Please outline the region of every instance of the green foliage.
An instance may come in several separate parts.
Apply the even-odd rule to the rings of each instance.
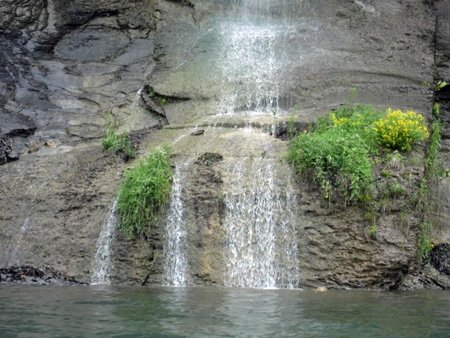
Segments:
[[[164,97],[160,97],[156,99],[155,98],[155,103],[158,105],[162,106],[168,104],[172,102],[172,99]]]
[[[368,208],[370,209],[365,215],[365,220],[370,222],[371,224],[372,225],[368,228],[370,237],[375,239],[376,235],[377,224],[376,221],[379,216],[380,216],[379,212],[376,211],[372,204],[372,208]]]
[[[441,136],[440,132],[442,127],[441,121],[435,120],[432,124],[431,128],[432,132],[430,140],[430,143],[427,155],[425,161],[426,166],[427,170],[427,177],[434,177],[437,173],[438,166],[438,162],[437,158],[440,145]]]
[[[319,119],[315,128],[310,132],[300,134],[291,141],[287,159],[294,167],[298,175],[311,175],[326,199],[342,199],[346,204],[351,203],[362,202],[366,209],[365,220],[370,223],[366,229],[369,236],[374,240],[377,230],[376,221],[381,212],[385,212],[396,199],[397,205],[415,209],[417,216],[425,220],[430,213],[429,191],[426,178],[422,176],[418,187],[407,201],[402,200],[407,196],[405,184],[413,184],[412,174],[401,176],[395,173],[401,171],[406,162],[406,156],[400,152],[411,150],[415,144],[430,137],[422,115],[411,111],[403,112],[389,109],[384,112],[376,111],[372,108],[361,105],[354,107],[344,107]],[[431,138],[425,164],[428,179],[436,175],[441,124],[436,120],[431,127]],[[417,248],[421,256],[426,257],[433,247],[432,224],[424,220]],[[383,179],[376,183],[372,170],[372,166],[377,169]],[[403,216],[401,223],[406,234],[409,228],[408,220]],[[439,107],[435,106],[433,112],[438,115]]]
[[[380,193],[380,197],[384,199],[388,199],[392,197],[396,197],[400,196],[404,194],[405,190],[404,186],[400,184],[398,180],[394,178],[391,178],[387,183],[381,190]]]
[[[429,137],[429,134],[427,128],[424,123],[423,116],[412,111],[403,112],[399,110],[394,111],[387,109],[385,117],[374,122],[374,127],[379,143],[387,148],[396,149],[403,151],[411,150],[413,144],[424,140]]]
[[[315,181],[320,187],[325,198],[342,196],[346,203],[366,200],[373,189],[373,179],[371,163],[369,156],[371,150],[376,151],[372,122],[380,115],[371,108],[362,105],[352,109],[346,107],[334,112],[319,120],[316,129],[310,133],[302,133],[292,141],[288,155],[288,160],[295,168],[298,174],[312,173]]]
[[[447,83],[444,81],[438,81],[435,87],[435,91],[439,91],[445,87],[446,85],[447,87]]]
[[[170,196],[172,177],[172,170],[170,160],[170,147],[165,147],[160,150],[153,152],[144,160],[139,161],[134,168],[125,172],[125,178],[119,189],[118,200],[118,208],[121,218],[121,223],[120,228],[128,237],[132,237],[134,234],[148,236],[152,225],[156,225],[163,210]]]
[[[292,114],[290,117],[288,124],[288,128],[287,133],[289,137],[294,137],[297,133],[297,129],[295,125],[295,116],[298,110],[298,106],[296,105],[295,104],[294,109]]]
[[[211,166],[211,165],[220,161],[224,158],[223,157],[222,155],[218,153],[213,153],[207,152],[203,154],[197,159],[197,163],[201,163],[207,166]]]
[[[409,111],[405,113],[388,109],[384,112],[376,111],[371,107],[361,105],[354,107],[344,107],[319,119],[316,128],[310,133],[303,133],[296,137],[291,143],[288,155],[288,160],[300,175],[311,174],[321,189],[325,198],[343,198],[345,203],[364,202],[370,201],[374,186],[374,180],[372,172],[372,164],[377,161],[377,154],[391,150],[410,150],[413,144],[423,140],[429,136],[422,115]],[[404,193],[404,188],[400,183],[390,180],[384,188],[381,195],[385,198],[400,196]],[[390,167],[398,165],[404,157],[400,154],[394,152],[385,157]],[[391,178],[391,173],[386,169],[380,173],[387,178]]]
[[[406,161],[406,157],[398,152],[396,151],[395,151],[391,153],[387,153],[385,156],[384,162],[389,165],[391,166],[395,166],[398,165],[403,162]]]
[[[376,236],[376,231],[377,227],[376,224],[373,224],[369,229],[370,236],[373,238]]]
[[[386,178],[391,178],[392,176],[392,174],[390,170],[386,169],[382,169],[380,173],[381,175],[382,176]]]
[[[116,154],[123,152],[126,158],[135,158],[135,151],[131,144],[130,136],[126,133],[122,135],[117,135],[118,123],[118,119],[109,115],[108,116],[106,134],[102,141],[102,146],[105,151],[111,151]]]
[[[172,98],[157,94],[156,92],[152,91],[147,95],[155,102],[156,105],[163,106],[167,104],[172,103],[173,99]]]
[[[434,247],[433,241],[435,240],[431,237],[431,236],[433,229],[433,225],[429,222],[424,222],[421,227],[421,233],[419,237],[418,246],[420,258],[423,259],[427,257],[430,252]]]
[[[433,113],[436,117],[439,116],[440,112],[440,105],[437,103],[436,102],[433,106]]]

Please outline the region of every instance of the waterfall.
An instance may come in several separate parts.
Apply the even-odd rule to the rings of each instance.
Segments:
[[[299,276],[297,267],[298,263],[297,237],[294,222],[295,196],[288,187],[275,184],[275,167],[274,160],[268,159],[255,159],[243,158],[236,162],[230,169],[230,191],[227,192],[226,201],[227,212],[225,225],[229,244],[229,250],[227,259],[229,274],[226,285],[230,287],[269,288],[297,288]]]
[[[221,110],[227,113],[233,113],[236,109],[241,110],[259,112],[270,112],[270,109],[279,109],[279,86],[277,78],[280,66],[276,61],[277,58],[275,45],[276,43],[276,32],[270,26],[261,28],[252,24],[237,25],[233,23],[225,23],[222,29],[223,34],[222,38],[225,58],[224,64],[222,66],[224,83],[222,95]]]
[[[214,35],[214,44],[206,44],[219,50],[204,51],[214,56],[214,81],[220,88],[217,95],[218,109],[213,121],[202,121],[207,128],[201,137],[194,138],[187,134],[178,134],[173,144],[177,153],[191,154],[192,158],[207,152],[220,153],[225,159],[213,169],[224,174],[221,188],[211,189],[223,189],[220,202],[220,212],[210,216],[220,220],[203,233],[192,234],[191,238],[202,236],[196,247],[189,250],[191,254],[198,251],[200,257],[188,257],[188,246],[193,244],[188,241],[187,225],[191,225],[196,210],[185,209],[183,202],[183,188],[190,169],[187,163],[177,164],[174,176],[169,210],[164,235],[164,269],[162,284],[168,286],[188,286],[207,275],[208,281],[223,283],[228,287],[267,288],[297,288],[299,284],[297,234],[295,214],[297,194],[289,183],[289,168],[279,161],[281,152],[285,150],[285,144],[260,131],[254,129],[252,120],[268,121],[289,109],[289,104],[285,88],[290,61],[293,57],[298,58],[297,51],[287,50],[286,46],[299,34],[299,22],[290,19],[301,0],[231,0],[227,11],[217,16],[218,20],[205,23],[208,39]],[[211,257],[222,251],[224,261]],[[184,64],[177,71],[184,69],[190,74],[189,68]]]
[[[173,178],[172,188],[170,202],[169,212],[166,223],[164,252],[165,260],[164,268],[163,285],[168,286],[182,287],[188,285],[187,276],[188,265],[187,252],[187,233],[184,221],[184,211],[182,197],[183,169],[183,165],[176,166]]]
[[[296,26],[290,22],[283,12],[290,7],[282,5],[277,2],[266,0],[245,0],[241,1],[235,0],[234,5],[235,14],[221,24],[220,35],[223,59],[219,62],[218,66],[222,71],[222,80],[221,111],[228,114],[240,111],[259,113],[274,114],[282,110],[282,104],[284,99],[280,96],[281,88],[287,78],[284,74],[288,69],[286,62],[289,58],[287,54],[286,47],[297,32]]]
[[[293,189],[283,181],[277,179],[279,172],[276,159],[264,158],[239,158],[228,170],[229,178],[226,199],[226,219],[225,224],[228,243],[227,261],[229,274],[224,283],[230,287],[271,288],[297,288],[299,279],[297,237],[294,213],[296,201]],[[286,45],[297,32],[297,28],[289,19],[302,1],[242,0],[234,0],[233,5],[233,15],[222,23],[220,27],[223,59],[220,65],[222,72],[222,90],[221,111],[227,114],[244,113],[244,115],[276,115],[283,112],[283,99],[280,95],[285,79],[284,72],[288,71]]]
[[[114,238],[115,231],[117,227],[117,205],[118,201],[117,198],[109,211],[106,217],[97,242],[97,250],[95,255],[91,277],[91,285],[110,284],[111,262],[111,244]]]

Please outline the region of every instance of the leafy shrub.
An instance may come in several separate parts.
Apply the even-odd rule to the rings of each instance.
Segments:
[[[291,142],[287,160],[293,164],[298,174],[312,174],[315,181],[320,187],[326,198],[342,196],[346,203],[370,200],[374,182],[371,159],[378,154],[384,146],[389,149],[410,150],[413,144],[429,137],[428,131],[421,115],[411,111],[404,113],[399,110],[393,111],[389,109],[385,112],[376,111],[371,107],[362,105],[355,107],[344,107],[319,119],[316,127],[312,133],[302,133]],[[401,194],[400,187],[395,186],[395,194]]]
[[[367,199],[373,188],[373,179],[371,163],[369,156],[371,149],[375,150],[376,142],[373,141],[373,133],[372,122],[380,115],[373,108],[360,105],[354,109],[344,108],[329,114],[324,118],[320,119],[316,128],[312,133],[302,133],[292,141],[288,155],[288,161],[293,164],[298,174],[312,173],[315,181],[320,186],[325,198],[329,198],[333,195],[341,195],[347,203]]]
[[[121,218],[121,229],[129,238],[135,234],[148,236],[151,226],[157,224],[160,216],[170,196],[172,179],[172,170],[170,160],[170,150],[168,146],[149,154],[147,158],[138,162],[134,168],[125,172],[125,178],[119,189],[118,200],[118,208]]]
[[[386,112],[386,117],[374,122],[374,128],[376,132],[378,140],[384,147],[406,151],[411,150],[413,144],[424,140],[429,137],[428,130],[424,123],[423,116],[412,111],[403,112],[399,110],[392,111],[390,108]]]

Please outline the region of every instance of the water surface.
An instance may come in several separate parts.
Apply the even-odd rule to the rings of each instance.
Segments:
[[[311,291],[199,288],[149,288],[100,286],[88,287],[64,287],[0,286],[0,336],[7,337],[232,337],[448,337],[450,330],[450,293],[444,291],[384,292],[334,291],[315,293]]]

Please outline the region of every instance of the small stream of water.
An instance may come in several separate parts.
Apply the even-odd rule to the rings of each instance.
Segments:
[[[117,226],[117,207],[118,201],[117,198],[109,211],[106,217],[101,230],[97,244],[97,249],[94,260],[93,267],[91,274],[91,285],[110,284],[111,266],[111,244],[112,244]]]
[[[168,218],[167,218],[164,237],[165,239],[164,251],[165,261],[164,268],[163,285],[179,287],[188,286],[188,273],[187,242],[187,232],[184,220],[184,210],[182,198],[182,184],[184,179],[183,174],[187,165],[185,163],[176,166],[173,178],[172,188]]]

